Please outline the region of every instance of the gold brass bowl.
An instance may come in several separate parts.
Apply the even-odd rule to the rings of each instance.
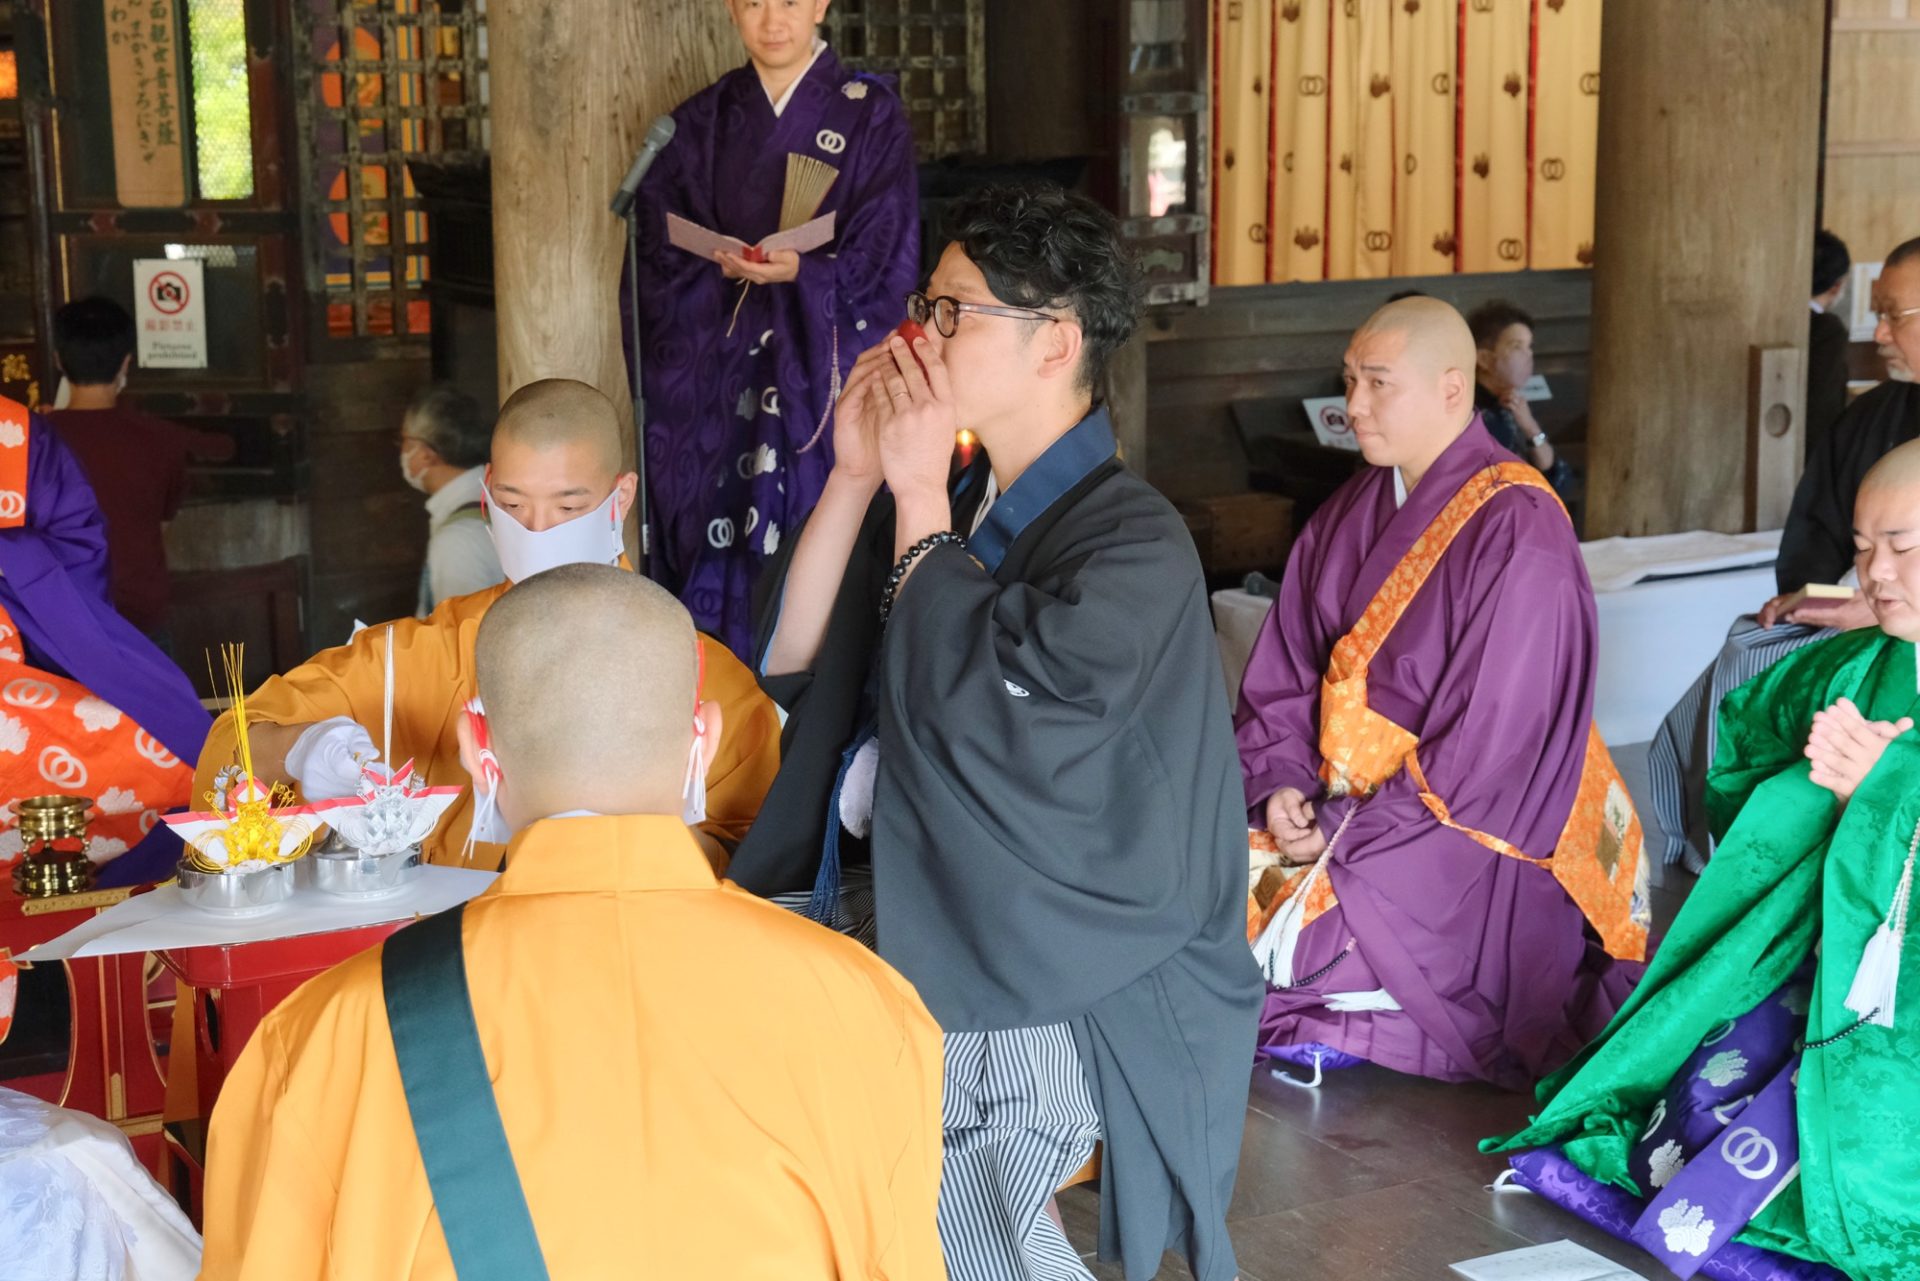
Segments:
[[[14,890],[23,898],[38,899],[85,892],[92,887],[93,866],[84,853],[91,798],[60,795],[25,798],[15,807],[24,853],[13,869]],[[71,843],[71,848],[59,849],[55,843]]]

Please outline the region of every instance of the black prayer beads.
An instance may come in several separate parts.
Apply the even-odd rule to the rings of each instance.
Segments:
[[[883,627],[889,619],[898,590],[911,568],[918,559],[939,545],[950,544],[965,546],[965,538],[954,530],[944,530],[925,537],[908,549],[894,566],[886,581],[880,608],[880,619]]]

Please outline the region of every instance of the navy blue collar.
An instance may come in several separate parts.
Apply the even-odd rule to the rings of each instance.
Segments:
[[[990,574],[996,572],[1017,538],[1039,517],[1118,451],[1108,410],[1098,406],[1036,459],[1005,492],[999,495],[981,525],[968,542],[968,550]]]

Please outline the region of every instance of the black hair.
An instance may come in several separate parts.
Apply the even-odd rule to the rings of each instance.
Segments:
[[[92,296],[68,303],[57,310],[53,318],[54,347],[62,372],[73,385],[99,385],[115,382],[122,365],[135,351],[136,333],[134,318],[110,298]]]
[[[448,464],[465,469],[488,462],[492,430],[476,400],[448,383],[434,383],[414,394],[407,410],[409,433],[426,443]]]
[[[1431,296],[1424,290],[1410,288],[1394,292],[1387,299],[1388,303],[1398,302],[1409,298],[1421,298]]]
[[[1838,285],[1847,277],[1852,265],[1849,251],[1845,243],[1831,231],[1822,228],[1816,232],[1812,266],[1812,296],[1817,297]]]
[[[1530,314],[1511,302],[1496,299],[1483,303],[1468,315],[1467,322],[1477,349],[1492,350],[1506,330],[1516,324],[1533,329],[1536,322]]]
[[[1134,263],[1121,238],[1117,220],[1094,201],[1051,184],[988,187],[963,198],[949,217],[949,236],[980,269],[993,296],[1009,306],[1070,310],[1082,328],[1083,342],[1079,384],[1098,403],[1105,399],[1109,361],[1133,334],[1140,310],[1141,282]]]

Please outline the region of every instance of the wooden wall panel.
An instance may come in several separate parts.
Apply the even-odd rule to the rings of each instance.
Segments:
[[[1594,296],[1593,406],[1586,534],[1591,537],[1698,529],[1739,530],[1746,526],[1749,349],[1755,345],[1805,347],[1817,163],[1824,11],[1807,0],[1609,0],[1605,7]]]
[[[1893,246],[1920,233],[1920,7],[1897,0],[1841,0],[1836,6],[1830,63],[1824,213],[1824,224],[1846,241],[1855,260],[1878,262]]]
[[[1297,402],[1304,397],[1340,394],[1340,364],[1352,332],[1393,292],[1414,287],[1448,300],[1464,312],[1491,298],[1504,298],[1535,314],[1537,365],[1553,385],[1554,399],[1534,406],[1544,428],[1577,461],[1587,404],[1590,292],[1589,272],[1571,270],[1479,276],[1441,276],[1389,281],[1319,282],[1215,290],[1207,308],[1157,310],[1146,322],[1148,377],[1148,477],[1173,499],[1186,500],[1245,491],[1249,483],[1247,459],[1234,419],[1234,402],[1262,402],[1242,409],[1259,433],[1307,429]]]

